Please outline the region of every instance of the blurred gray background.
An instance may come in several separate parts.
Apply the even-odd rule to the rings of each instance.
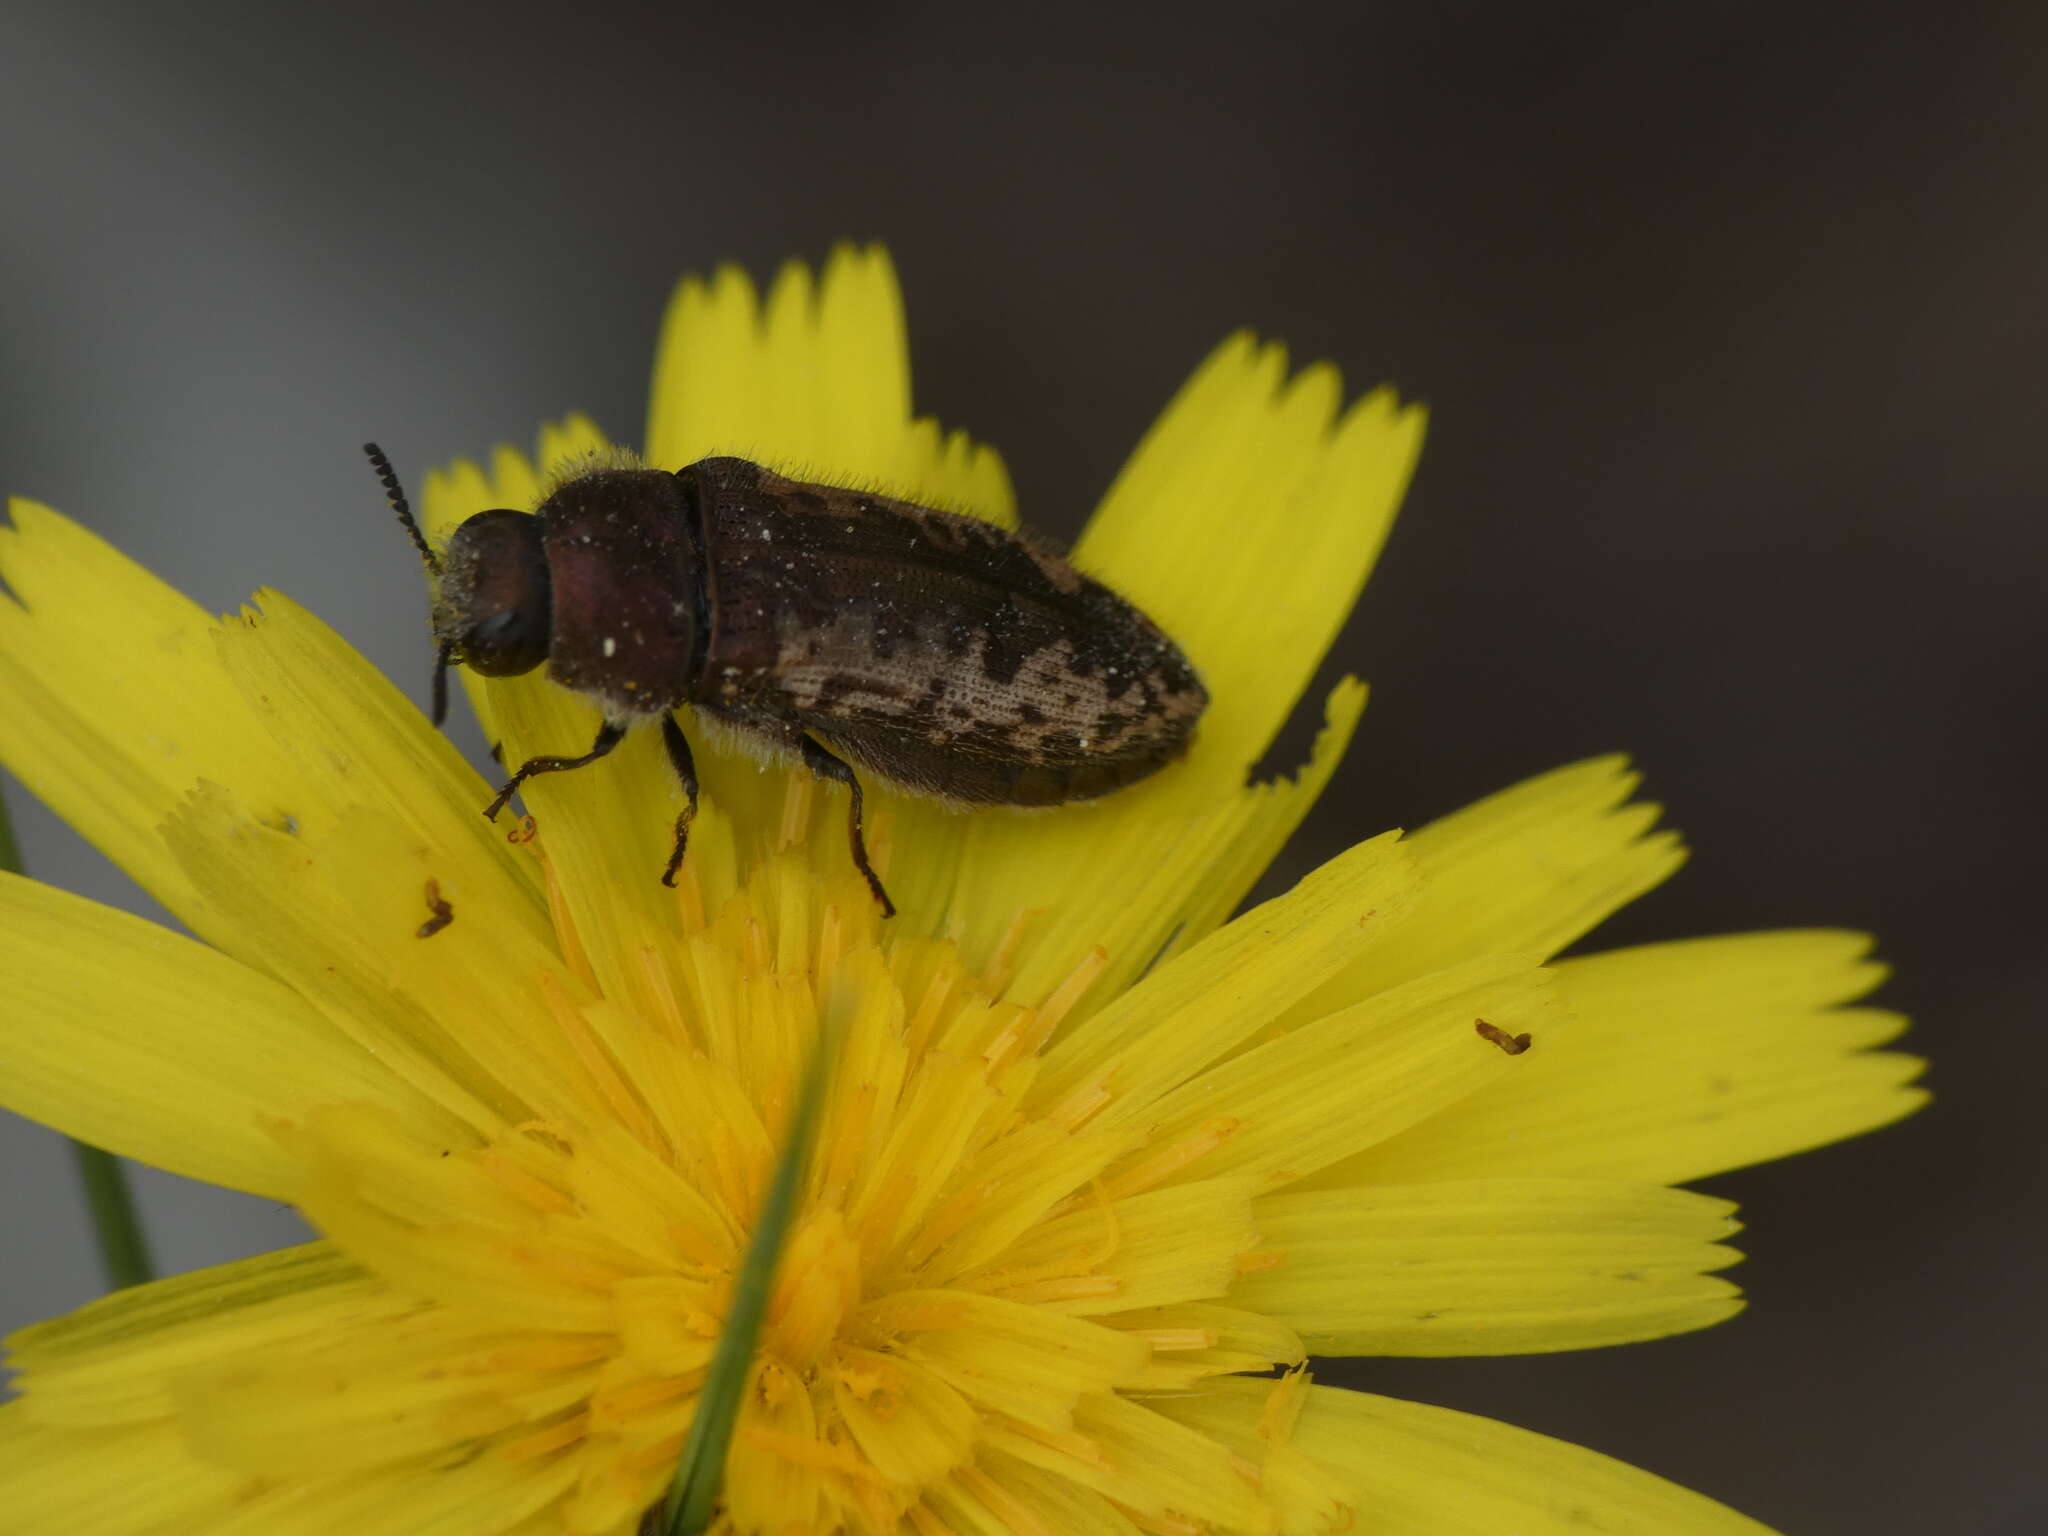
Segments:
[[[74,514],[213,608],[272,582],[314,607],[423,699],[428,659],[418,575],[355,446],[375,434],[412,478],[575,406],[635,438],[654,322],[677,274],[735,257],[759,273],[846,236],[890,241],[909,296],[919,405],[1001,446],[1035,524],[1068,535],[1188,366],[1241,322],[1432,402],[1435,423],[1413,498],[1333,664],[1376,685],[1359,744],[1277,878],[1389,825],[1417,823],[1537,769],[1624,746],[1698,851],[1678,880],[1613,923],[1602,943],[1810,922],[1872,928],[1899,969],[1884,998],[1916,1014],[1941,1097],[1930,1113],[1874,1138],[1711,1183],[1745,1206],[1749,1312],[1701,1336],[1571,1357],[1347,1365],[1328,1377],[1490,1414],[1621,1455],[1804,1535],[2048,1529],[2040,1456],[2042,956],[2044,558],[2048,15],[2040,6],[1498,5],[1180,8],[1164,16],[953,5],[236,7],[8,6],[1,55],[0,484]],[[96,1272],[60,1143],[19,1121],[6,1126],[0,1321],[10,1326],[86,1300]],[[144,1173],[149,1233],[166,1268],[187,1268],[295,1238],[289,1213]],[[10,785],[31,871],[101,899],[142,906],[125,880]]]

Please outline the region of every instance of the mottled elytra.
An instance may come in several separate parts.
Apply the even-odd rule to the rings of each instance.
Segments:
[[[489,677],[522,674],[546,663],[550,679],[597,702],[605,720],[586,752],[524,761],[484,811],[493,819],[529,777],[585,766],[610,753],[634,725],[656,721],[687,800],[662,881],[674,884],[699,791],[690,749],[673,711],[688,704],[764,755],[799,760],[815,775],[849,787],[851,855],[887,914],[894,910],[866,855],[857,764],[905,791],[968,806],[1046,806],[1099,796],[1144,778],[1184,753],[1208,696],[1181,649],[1131,603],[1024,538],[974,518],[854,490],[793,480],[738,457],[706,458],[676,471],[597,467],[563,482],[533,513],[495,508],[468,518],[438,557],[418,529],[387,458],[365,445],[392,504],[436,580],[434,721],[446,715],[446,666],[457,661]]]

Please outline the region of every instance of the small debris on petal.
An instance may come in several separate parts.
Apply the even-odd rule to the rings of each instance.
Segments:
[[[1480,1037],[1499,1047],[1505,1054],[1518,1055],[1527,1051],[1532,1043],[1532,1036],[1527,1032],[1517,1035],[1510,1035],[1504,1030],[1482,1019],[1476,1019],[1475,1028]]]
[[[437,880],[430,878],[425,882],[424,891],[426,903],[432,915],[416,929],[416,936],[423,939],[432,937],[450,925],[454,919],[453,906],[441,896]]]

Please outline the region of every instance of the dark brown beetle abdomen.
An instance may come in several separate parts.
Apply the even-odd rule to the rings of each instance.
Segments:
[[[710,622],[694,702],[733,725],[782,735],[792,723],[907,789],[967,804],[1048,805],[1100,795],[1143,778],[1183,753],[1208,696],[1183,653],[1132,604],[1021,537],[976,519],[866,493],[790,480],[743,459],[700,460],[676,477],[695,504],[704,545]]]

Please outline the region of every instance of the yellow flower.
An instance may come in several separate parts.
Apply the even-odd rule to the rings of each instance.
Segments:
[[[401,696],[315,618],[274,592],[218,623],[57,513],[17,501],[0,553],[0,757],[198,935],[197,941],[20,878],[0,878],[0,962],[12,1010],[0,1098],[75,1136],[192,1176],[297,1204],[321,1241],[116,1294],[12,1340],[23,1396],[0,1409],[0,1508],[15,1528],[83,1533],[628,1533],[668,1485],[809,1046],[827,1019],[842,1049],[729,1460],[720,1530],[748,1533],[1754,1531],[1721,1506],[1589,1452],[1463,1414],[1310,1385],[1305,1355],[1539,1352],[1661,1336],[1733,1313],[1729,1206],[1666,1186],[1878,1126],[1917,1104],[1911,1059],[1872,1052],[1902,1021],[1846,1004],[1879,978],[1855,935],[1796,931],[1552,958],[1679,864],[1616,760],[1552,772],[1422,830],[1370,840],[1234,922],[1224,922],[1322,786],[1360,716],[1363,688],[1340,684],[1310,761],[1293,781],[1245,784],[1365,580],[1415,459],[1422,418],[1383,390],[1342,411],[1338,376],[1239,335],[1211,355],[1135,453],[1074,553],[1183,642],[1215,699],[1188,761],[1106,801],[1042,815],[972,814],[874,793],[870,845],[903,915],[885,923],[847,856],[840,790],[699,746],[705,796],[679,891],[656,883],[678,797],[651,736],[592,768],[532,783],[535,837],[481,819],[490,788]],[[671,467],[718,450],[1012,522],[1009,483],[994,453],[911,416],[900,300],[884,254],[845,249],[823,271],[786,268],[763,303],[738,271],[681,286],[662,335],[645,456]],[[432,538],[484,505],[532,505],[553,467],[606,446],[576,419],[519,453],[434,476],[423,497]],[[509,761],[590,741],[592,710],[537,677],[466,683]]]

